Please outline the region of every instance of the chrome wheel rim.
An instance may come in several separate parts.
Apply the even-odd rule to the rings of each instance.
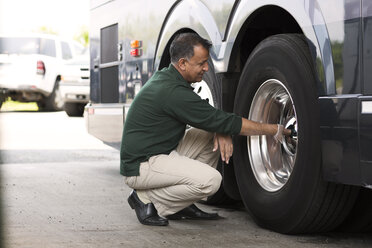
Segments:
[[[207,101],[208,101],[209,104],[214,107],[214,101],[212,93],[207,83],[203,80],[202,81],[195,83],[192,84],[193,89],[194,87],[194,92],[200,96],[203,99]]]
[[[297,136],[292,138],[285,137],[282,144],[274,140],[273,136],[257,135],[257,136],[247,136],[247,145],[250,162],[255,178],[262,188],[270,192],[274,192],[280,190],[288,181],[294,168],[296,157],[298,141]],[[291,96],[288,90],[283,83],[275,79],[269,79],[262,84],[257,91],[253,99],[250,109],[248,119],[262,123],[277,123],[282,124],[286,128],[293,124],[295,130],[298,131],[297,122],[297,117],[295,107]]]

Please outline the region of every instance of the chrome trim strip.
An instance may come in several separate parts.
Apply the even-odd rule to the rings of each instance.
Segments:
[[[121,63],[118,61],[113,61],[115,62],[110,62],[102,64],[99,64],[99,68],[106,68],[119,65]]]
[[[94,108],[94,115],[123,115],[123,108]]]
[[[362,95],[360,94],[339,94],[341,95],[336,95],[320,96],[317,98],[322,99],[343,99],[347,98],[347,99],[351,98],[355,98],[362,97]]]

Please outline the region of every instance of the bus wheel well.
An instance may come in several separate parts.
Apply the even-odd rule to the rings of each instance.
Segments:
[[[233,71],[237,72],[242,70],[246,61],[253,50],[261,41],[270,36],[285,33],[296,33],[303,34],[302,30],[294,18],[285,10],[276,6],[266,6],[257,10],[247,19],[239,33],[233,48],[233,52],[230,59],[229,67],[229,71]]]
[[[169,66],[170,62],[171,62],[169,49],[172,42],[176,36],[177,35],[181,33],[190,33],[190,32],[194,33],[196,32],[190,29],[182,29],[173,34],[173,35],[168,42],[165,48],[160,61],[158,70],[160,70],[164,68]]]

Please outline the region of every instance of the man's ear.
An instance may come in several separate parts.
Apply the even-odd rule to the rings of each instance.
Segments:
[[[183,71],[187,70],[186,69],[186,61],[188,61],[184,58],[180,58],[178,61],[178,67]]]

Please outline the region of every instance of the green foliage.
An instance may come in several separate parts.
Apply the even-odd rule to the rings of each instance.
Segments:
[[[87,26],[83,26],[80,28],[80,32],[74,36],[74,40],[75,40],[80,43],[85,47],[87,47],[89,44],[89,31]]]
[[[342,87],[343,85],[343,70],[344,72],[343,63],[343,43],[339,42],[340,41],[336,41],[331,43],[333,56],[334,69],[336,84],[336,89],[338,89]]]
[[[85,47],[87,47],[89,44],[89,30],[87,26],[82,26],[79,32],[77,32],[73,38],[75,40],[81,44]],[[48,34],[58,35],[58,32],[53,29],[53,28],[45,26],[41,26],[35,30],[33,30],[34,32]]]
[[[58,32],[57,32],[50,27],[44,26],[39,27],[36,31],[39,33],[49,34],[58,35]]]

